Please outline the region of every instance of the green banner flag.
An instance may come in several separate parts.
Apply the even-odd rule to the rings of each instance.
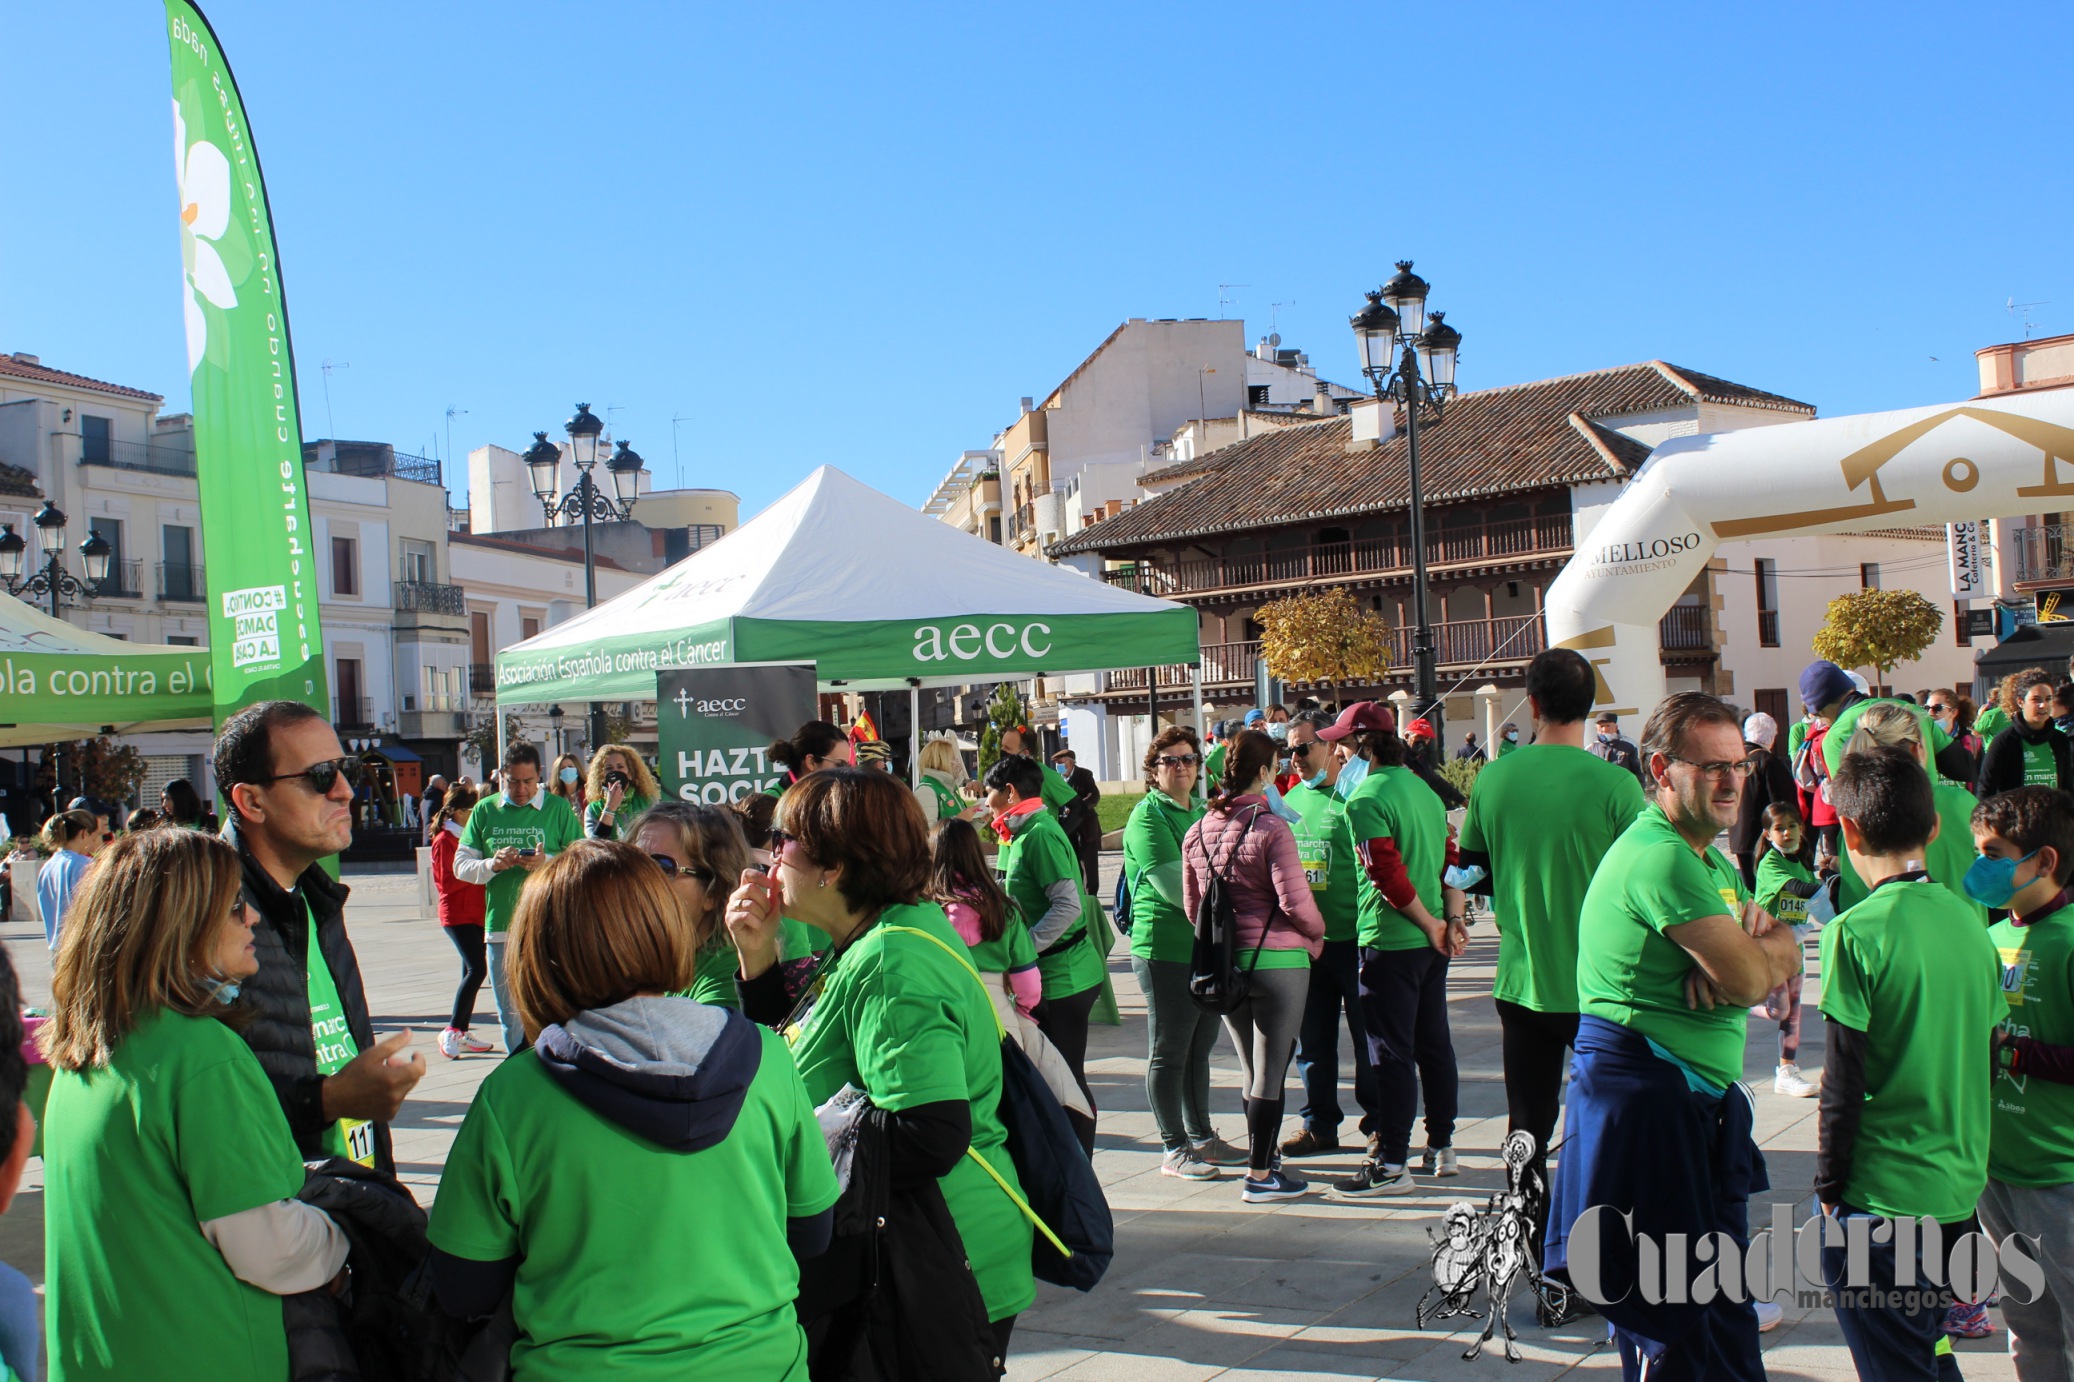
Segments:
[[[654,693],[657,699],[659,776],[667,797],[724,806],[761,791],[782,789],[786,783],[786,768],[769,760],[767,750],[776,739],[790,739],[802,724],[816,717],[816,668],[811,663],[676,670],[655,674]]]
[[[278,256],[258,156],[236,84],[212,28],[189,0],[167,0],[185,318],[207,582],[214,710],[218,724],[241,707],[266,699],[296,699],[325,711],[327,696],[311,525],[303,472],[298,401]]]

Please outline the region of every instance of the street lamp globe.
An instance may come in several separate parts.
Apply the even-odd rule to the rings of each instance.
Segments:
[[[1427,380],[1436,390],[1453,391],[1461,333],[1444,322],[1444,312],[1433,311],[1429,323],[1419,340],[1418,347]]]
[[[15,530],[12,523],[0,524],[0,577],[10,582],[16,580],[22,572],[26,542]]]
[[[112,546],[99,531],[91,531],[78,547],[89,583],[99,585],[108,578],[113,555]]]
[[[643,466],[643,458],[632,450],[629,443],[623,440],[617,442],[615,451],[606,464],[611,477],[616,497],[623,511],[629,509],[639,494],[639,481]]]
[[[523,454],[522,459],[528,470],[532,489],[536,497],[544,502],[552,500],[557,490],[560,455],[559,447],[548,441],[546,431],[535,431],[535,442]]]
[[[62,510],[57,509],[52,501],[47,498],[33,520],[38,531],[39,541],[45,557],[62,554],[68,520]]]
[[[603,430],[603,422],[589,411],[587,403],[578,403],[576,413],[564,425],[570,440],[574,462],[580,470],[587,472],[596,464],[599,438]]]
[[[1363,372],[1379,381],[1389,375],[1394,367],[1397,338],[1398,316],[1393,310],[1383,304],[1381,289],[1367,293],[1367,304],[1349,320],[1356,336]]]
[[[1398,272],[1381,290],[1383,300],[1397,315],[1401,332],[1408,337],[1415,337],[1423,332],[1425,325],[1425,305],[1430,287],[1425,280],[1412,272],[1412,260],[1396,262]]]

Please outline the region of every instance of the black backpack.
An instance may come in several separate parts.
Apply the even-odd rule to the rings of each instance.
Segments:
[[[1213,1014],[1228,1015],[1248,999],[1250,973],[1260,960],[1257,948],[1251,965],[1243,971],[1237,965],[1238,943],[1236,915],[1227,880],[1209,859],[1208,845],[1204,845],[1204,859],[1209,875],[1196,910],[1189,985],[1191,997],[1198,1007]],[[1262,808],[1256,807],[1225,859],[1227,869]]]

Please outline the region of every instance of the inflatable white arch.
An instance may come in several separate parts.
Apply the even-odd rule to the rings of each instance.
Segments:
[[[1545,614],[1550,645],[1577,649],[1599,672],[1596,706],[1635,716],[1653,707],[1666,690],[1658,649],[1658,622],[1724,541],[2002,518],[2074,507],[2074,387],[1933,407],[1825,419],[1674,439],[1656,447],[1545,594]]]

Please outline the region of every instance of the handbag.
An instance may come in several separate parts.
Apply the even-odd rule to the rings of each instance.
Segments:
[[[1265,939],[1255,948],[1252,963],[1242,971],[1237,964],[1238,939],[1236,911],[1227,880],[1211,863],[1208,844],[1203,842],[1204,862],[1209,866],[1209,877],[1197,906],[1190,964],[1189,995],[1200,1009],[1219,1016],[1231,1013],[1245,1002],[1250,990],[1250,977],[1259,962]],[[1227,869],[1263,808],[1255,808],[1228,853],[1224,864]]]
[[[1060,1104],[1019,1044],[1009,1039],[980,974],[967,957],[931,933],[911,927],[887,926],[882,929],[922,936],[957,960],[980,987],[1001,1039],[1002,1085],[998,1111],[1006,1133],[1006,1146],[1024,1188],[1021,1194],[969,1144],[965,1153],[1004,1191],[1033,1226],[1032,1271],[1041,1280],[1086,1292],[1101,1280],[1114,1256],[1114,1224],[1105,1193]]]

